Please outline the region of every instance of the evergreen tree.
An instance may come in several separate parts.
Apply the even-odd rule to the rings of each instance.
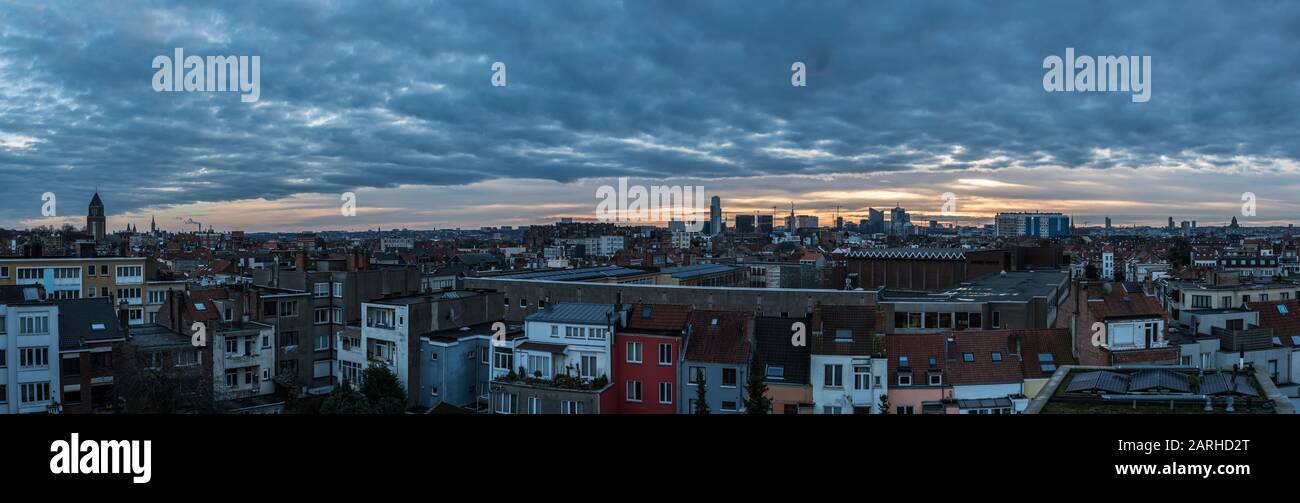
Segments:
[[[376,413],[383,414],[400,414],[404,412],[406,401],[406,392],[395,373],[385,365],[373,365],[364,370],[362,377],[361,392],[367,399],[370,409]]]
[[[765,372],[763,364],[756,358],[752,360],[746,387],[747,396],[745,402],[746,414],[767,414],[771,412],[772,406],[772,402],[766,395],[767,391],[767,387],[763,380]]]
[[[704,415],[710,414],[710,412],[706,397],[706,381],[703,369],[698,369],[696,375],[697,394],[696,401],[696,409],[695,414]]]
[[[368,400],[365,395],[352,389],[348,382],[344,381],[341,385],[334,390],[321,404],[320,413],[325,414],[367,414],[371,412]]]

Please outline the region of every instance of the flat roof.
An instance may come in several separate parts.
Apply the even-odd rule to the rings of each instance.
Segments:
[[[1050,269],[996,273],[989,274],[939,291],[929,292],[905,290],[883,290],[879,303],[902,302],[1022,302],[1038,297],[1047,297],[1056,292],[1069,277],[1068,271],[1064,269]]]
[[[730,272],[740,268],[739,266],[723,264],[696,264],[691,265],[667,268],[661,269],[661,272],[670,274],[674,279],[685,279],[711,275],[716,274]]]
[[[607,266],[573,269],[564,269],[500,275],[491,277],[502,279],[522,279],[560,281],[581,281],[648,274],[656,274],[652,271],[616,266]]]

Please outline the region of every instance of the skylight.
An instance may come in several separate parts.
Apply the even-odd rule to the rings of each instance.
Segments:
[[[207,309],[206,308],[205,304],[199,303],[195,303],[194,306],[197,311],[204,311]]]
[[[836,329],[835,335],[835,339],[839,341],[844,341],[852,339],[852,333],[851,329],[844,328]]]
[[[1003,361],[1002,360],[1002,354],[999,352],[993,352],[991,353],[992,361],[997,362]]]
[[[899,366],[902,367],[908,367],[909,365],[909,360],[908,356],[904,355],[900,355],[899,358]]]
[[[106,326],[104,324],[100,323],[95,323],[91,325],[92,330],[106,330]]]
[[[928,366],[933,367],[937,366],[937,358],[931,355],[928,359]]]
[[[652,313],[652,308],[650,307],[645,307],[642,312],[642,318],[650,318]]]
[[[1292,335],[1291,339],[1293,346],[1300,347],[1300,336]]]
[[[1290,313],[1288,313],[1288,308],[1283,304],[1279,304],[1276,306],[1281,316],[1286,316]]]
[[[973,362],[974,358],[973,353],[967,352],[968,353],[963,353],[963,361],[968,362]]]
[[[1276,346],[1281,346],[1281,342],[1280,337],[1276,336],[1272,337],[1272,344]]]
[[[773,378],[778,379],[783,378],[784,374],[784,368],[781,366],[776,366],[768,365],[766,368],[766,376],[769,378]]]

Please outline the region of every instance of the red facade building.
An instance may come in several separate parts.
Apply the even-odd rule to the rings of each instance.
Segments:
[[[684,335],[688,332],[692,309],[689,305],[651,304],[635,304],[628,314],[627,326],[616,334],[612,352],[613,379],[617,392],[618,412],[641,414],[673,414],[677,411],[678,369],[682,356]]]

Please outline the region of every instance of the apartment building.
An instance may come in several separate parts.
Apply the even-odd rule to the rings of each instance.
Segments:
[[[754,315],[750,312],[730,311],[697,310],[692,313],[691,330],[687,338],[684,360],[680,366],[683,373],[677,380],[683,384],[679,392],[678,412],[685,414],[695,413],[699,405],[699,388],[704,387],[704,398],[711,414],[740,413],[744,411],[745,392],[744,386],[747,381],[753,350]]]
[[[56,301],[59,313],[59,351],[60,367],[59,388],[61,392],[60,405],[64,413],[87,413],[115,411],[119,409],[119,368],[121,364],[122,348],[127,339],[126,320],[126,306],[115,307],[108,298],[101,297],[92,299],[68,299]]]
[[[755,318],[755,358],[762,366],[764,374],[763,381],[767,387],[767,396],[771,401],[773,414],[813,414],[815,409],[812,386],[810,382],[810,349],[807,342],[809,318],[760,317]],[[795,344],[795,336],[802,326],[804,344]]]
[[[35,413],[58,413],[60,400],[59,305],[45,299],[46,295],[40,284],[0,286],[0,413],[20,414]]]
[[[808,326],[810,351],[810,377],[815,414],[872,414],[880,412],[881,399],[888,391],[887,371],[884,335],[877,332],[876,308],[868,306],[821,306],[814,313]]]
[[[613,348],[613,375],[618,377],[616,385],[621,389],[618,413],[659,414],[674,414],[677,410],[679,401],[685,397],[678,396],[680,367],[686,335],[690,334],[692,307],[683,305],[661,304],[634,304],[629,311],[627,325],[616,333]]]
[[[551,305],[528,316],[524,323],[524,337],[509,341],[504,347],[511,351],[518,372],[495,370],[490,389],[492,412],[502,414],[528,413],[593,414],[610,413],[618,410],[620,400],[615,389],[628,393],[625,397],[644,400],[645,387],[643,383],[615,385],[620,376],[614,375],[612,364],[612,341],[617,330],[627,324],[627,307],[607,304],[563,303]]]
[[[451,330],[476,326],[501,319],[502,307],[501,294],[497,292],[473,290],[460,290],[387,298],[363,303],[359,339],[348,341],[338,352],[338,367],[340,375],[348,375],[373,365],[384,365],[393,371],[408,394],[407,406],[427,405],[434,401],[426,398],[437,387],[440,395],[445,385],[432,383],[428,389],[422,389],[422,373],[426,360],[431,363],[435,357],[442,363],[442,352],[432,347],[424,347],[424,336],[428,337],[430,345]],[[490,351],[484,351],[475,344],[472,353],[468,343],[463,348],[473,365],[487,367],[492,361]],[[479,396],[487,393],[483,390],[475,389]]]
[[[47,299],[69,299],[109,297],[115,307],[119,300],[126,300],[129,306],[127,313],[130,325],[136,326],[145,324],[146,306],[144,300],[147,282],[153,271],[152,260],[145,257],[34,257],[30,258],[0,258],[0,285],[42,285]]]

